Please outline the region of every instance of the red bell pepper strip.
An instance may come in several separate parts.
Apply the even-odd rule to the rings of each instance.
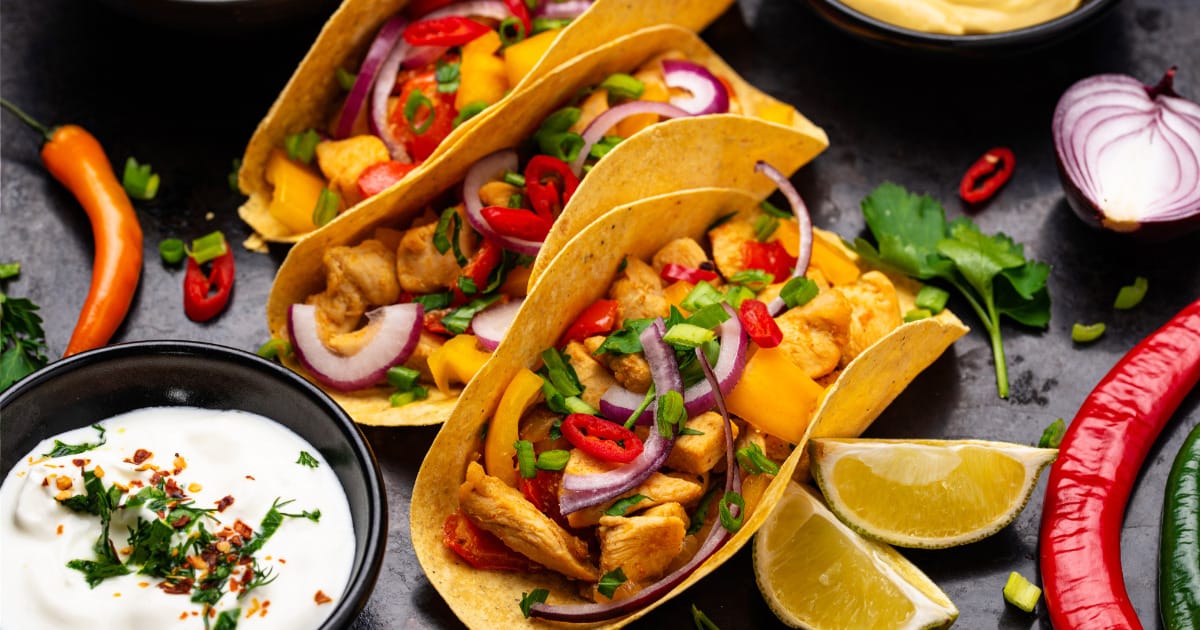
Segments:
[[[561,425],[562,435],[574,446],[593,456],[606,461],[624,463],[632,462],[643,450],[642,440],[632,431],[619,424],[591,415],[577,413],[568,415]]]
[[[525,168],[525,190],[535,213],[547,219],[553,219],[569,201],[581,182],[565,162],[552,156],[538,154],[531,159]]]
[[[565,529],[570,529],[569,521],[561,514],[559,503],[559,492],[561,485],[562,473],[538,469],[534,478],[519,477],[519,489],[528,501],[541,512],[549,517]]]
[[[563,336],[559,345],[563,346],[572,341],[582,341],[588,337],[611,332],[617,325],[618,321],[619,305],[617,301],[600,299],[587,307],[571,325]]]
[[[489,206],[482,209],[481,213],[493,230],[502,235],[525,240],[540,242],[544,241],[553,224],[553,220],[524,209],[498,206]]]
[[[540,570],[540,566],[519,553],[509,548],[494,535],[478,526],[459,510],[448,515],[443,528],[443,544],[476,569],[527,572],[535,572]]]
[[[208,321],[224,310],[230,299],[235,276],[235,264],[232,248],[227,248],[226,252],[211,261],[211,273],[207,277],[194,258],[188,257],[184,283],[184,308],[186,316],[193,321],[200,322]]]
[[[522,39],[532,36],[532,20],[527,6],[524,0],[503,0],[509,10],[521,23],[523,28]]]
[[[790,255],[779,241],[764,242],[748,241],[742,245],[743,266],[748,269],[758,269],[771,274],[778,280],[786,279],[790,276],[797,262],[797,258]]]
[[[781,343],[783,335],[781,330],[775,320],[771,315],[766,304],[756,299],[744,299],[741,304],[739,310],[739,318],[747,335],[761,348],[772,348],[777,346]]]
[[[693,268],[673,263],[667,263],[663,268],[659,275],[663,278],[671,281],[683,281],[695,284],[701,281],[713,282],[719,278],[717,273],[711,270]]]
[[[1125,590],[1120,554],[1121,526],[1130,492],[1150,448],[1166,423],[1200,378],[1200,300],[1196,300],[1139,343],[1115,365],[1088,396],[1063,437],[1058,457],[1050,469],[1040,532],[1040,563],[1051,624],[1058,630],[1101,628],[1143,628]]]
[[[487,26],[465,17],[457,16],[446,17],[424,20],[412,23],[404,32],[403,37],[406,42],[414,46],[460,46],[469,42],[486,33],[490,30]]]
[[[429,311],[425,311],[423,318],[423,326],[426,331],[435,334],[447,336],[452,336],[449,330],[442,324],[442,320],[453,308],[444,308]],[[462,300],[465,304],[465,295]]]
[[[982,203],[993,196],[1011,177],[1015,164],[1015,158],[1013,153],[1009,148],[997,147],[988,151],[967,170],[960,183],[959,193],[964,202],[971,204]]]
[[[415,163],[405,163],[393,160],[389,160],[372,165],[363,170],[356,182],[360,193],[364,199],[371,197],[389,188],[404,177],[419,165]]]

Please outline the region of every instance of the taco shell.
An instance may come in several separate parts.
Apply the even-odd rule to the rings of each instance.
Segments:
[[[478,376],[468,385],[454,411],[435,440],[417,476],[412,497],[411,534],[415,552],[429,580],[463,622],[471,628],[529,627],[550,624],[524,619],[518,606],[523,594],[537,588],[550,589],[550,604],[585,603],[574,583],[551,572],[532,574],[476,570],[443,545],[443,522],[458,509],[457,493],[469,462],[481,451],[481,430],[494,413],[503,392],[520,369],[538,367],[542,350],[555,344],[561,334],[588,305],[604,295],[625,255],[647,258],[661,246],[680,236],[701,236],[713,221],[733,211],[754,211],[759,196],[739,190],[707,188],[657,196],[621,206],[604,215],[573,237],[553,260],[517,315],[513,326],[526,334],[507,336]],[[711,572],[746,544],[779,499],[796,468],[809,435],[827,421],[856,430],[866,427],[915,375],[935,360],[966,329],[952,313],[946,311],[933,318],[902,325],[854,358],[828,390],[805,433],[739,531],[689,577],[658,602],[628,616],[597,625],[571,624],[580,627],[619,627],[634,620]],[[902,308],[912,304],[916,286],[909,282],[895,282]],[[817,237],[834,246],[841,246],[837,236],[818,231]]]
[[[249,197],[239,209],[240,217],[267,241],[296,242],[304,235],[294,233],[269,213],[272,187],[266,180],[266,164],[273,148],[282,146],[287,135],[313,128],[325,129],[343,92],[336,79],[336,69],[356,69],[380,27],[392,16],[405,8],[408,0],[345,0],[325,24],[315,41],[251,137],[244,154],[238,177],[239,189]],[[659,24],[673,24],[699,32],[732,4],[732,0],[637,0],[596,0],[589,9],[564,29],[543,56],[507,97],[460,126],[448,136],[421,168],[452,149],[466,137],[471,129],[497,113],[516,95],[559,66],[639,29]],[[417,178],[415,172],[403,181]]]

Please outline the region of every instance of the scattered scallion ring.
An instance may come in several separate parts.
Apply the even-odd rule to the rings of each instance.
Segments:
[[[1081,343],[1093,342],[1104,334],[1106,327],[1104,323],[1098,323],[1087,325],[1079,323],[1075,323],[1072,328],[1071,337],[1074,342]]]
[[[405,118],[408,122],[409,129],[415,134],[419,135],[423,134],[432,126],[435,116],[434,106],[431,100],[419,90],[413,90],[410,94],[404,106],[404,114]],[[417,116],[422,111],[428,112],[423,122],[419,127],[414,124]]]
[[[601,82],[600,88],[606,90],[609,95],[622,99],[629,100],[635,100],[640,99],[645,89],[645,84],[640,80],[628,74],[622,73],[614,73]]]
[[[259,356],[269,360],[273,360],[291,354],[292,350],[289,342],[282,339],[272,338],[257,349],[256,354]]]
[[[1114,308],[1122,310],[1126,310],[1134,308],[1143,300],[1148,288],[1148,279],[1141,276],[1135,277],[1134,284],[1121,287],[1114,302]]]
[[[186,255],[185,246],[182,240],[177,238],[167,238],[160,242],[158,249],[163,262],[167,264],[174,265],[180,263]]]
[[[223,255],[229,250],[223,233],[219,231],[214,232],[193,240],[191,250],[187,254],[199,264],[202,265],[218,257]]]

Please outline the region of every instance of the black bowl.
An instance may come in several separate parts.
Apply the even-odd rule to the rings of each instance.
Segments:
[[[116,345],[82,353],[56,362],[31,375],[0,394],[0,473],[5,475],[42,440],[65,431],[86,426],[115,415],[150,406],[188,406],[215,409],[236,409],[259,414],[285,425],[317,448],[336,473],[347,495],[356,540],[355,557],[350,581],[323,628],[348,628],[369,599],[383,561],[387,531],[386,497],[379,466],[365,439],[348,415],[319,389],[287,369],[244,351],[203,343],[179,341],[149,341]]]
[[[1118,4],[1119,0],[1086,0],[1075,10],[1050,21],[1017,30],[987,34],[955,35],[929,33],[908,29],[885,22],[851,9],[839,0],[809,0],[809,4],[825,19],[846,32],[869,41],[890,47],[916,51],[946,53],[968,57],[1002,56],[1025,53],[1067,39],[1084,30]]]

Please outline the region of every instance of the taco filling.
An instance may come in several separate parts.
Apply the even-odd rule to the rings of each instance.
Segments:
[[[520,605],[525,615],[564,621],[597,621],[630,613],[665,595],[721,547],[752,513],[783,462],[802,441],[825,392],[854,358],[903,323],[896,289],[884,273],[861,270],[835,246],[815,237],[804,206],[784,176],[762,162],[759,169],[775,180],[793,205],[793,215],[764,203],[756,213],[741,213],[709,228],[705,242],[685,237],[670,241],[646,260],[627,256],[604,297],[587,307],[553,347],[542,351],[539,371],[521,369],[506,388],[484,431],[481,452],[471,459],[457,494],[459,508],[444,521],[443,544],[476,569],[503,571],[553,571],[572,579],[591,604],[548,604],[544,588],[530,593]]]
[[[674,52],[653,57],[631,74],[613,74],[543,120],[534,135],[518,149],[503,149],[480,160],[468,170],[464,180],[407,225],[376,228],[373,237],[353,246],[333,246],[324,251],[325,287],[288,311],[288,330],[298,359],[320,383],[347,393],[387,382],[398,388],[393,404],[405,404],[425,397],[431,384],[449,396],[452,384],[467,383],[501,340],[525,293],[531,264],[553,224],[593,165],[625,138],[661,120],[740,108],[737,97],[726,82]],[[325,140],[316,145],[317,156],[348,143],[370,135],[344,140]]]

